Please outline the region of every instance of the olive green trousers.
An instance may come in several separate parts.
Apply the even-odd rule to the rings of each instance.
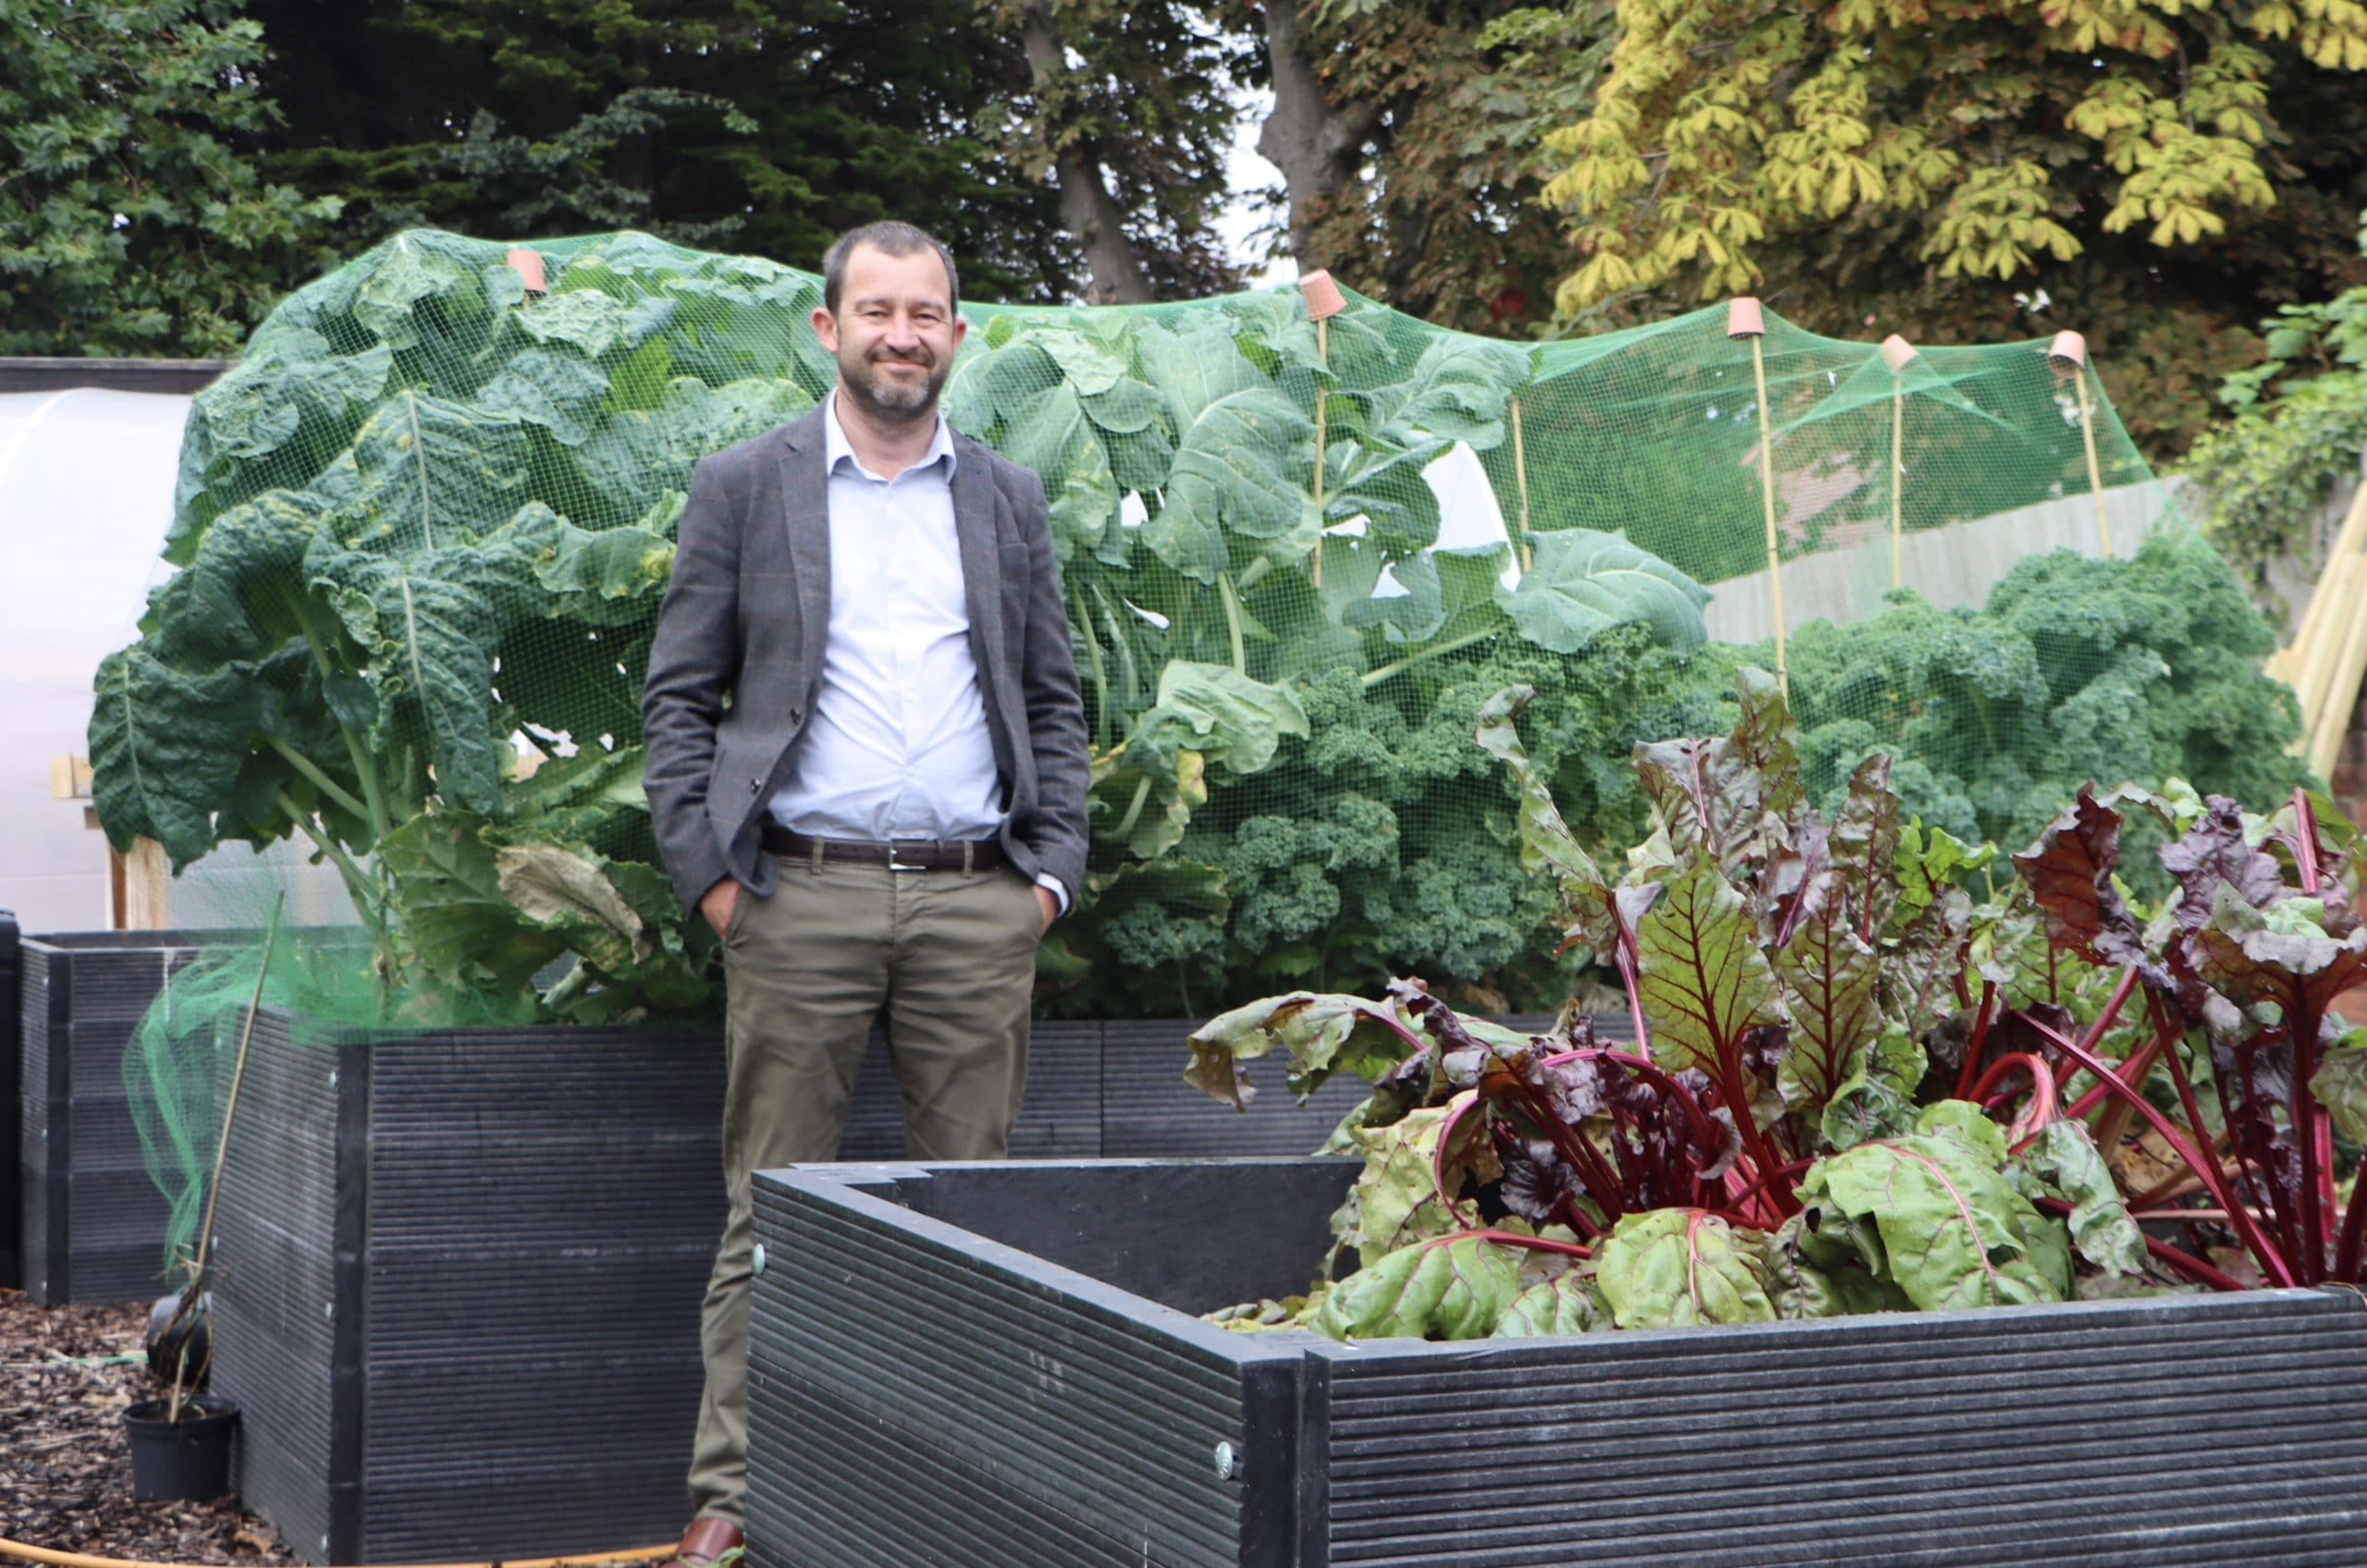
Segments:
[[[729,1077],[722,1133],[729,1215],[703,1307],[705,1391],[689,1477],[694,1514],[741,1521],[746,1487],[747,1346],[753,1255],[751,1177],[755,1170],[834,1158],[871,1026],[883,1012],[913,1160],[1000,1159],[1024,1092],[1029,1018],[1041,913],[1032,885],[1014,870],[895,872],[881,866],[784,860],[775,893],[760,900],[742,888],[724,932]]]

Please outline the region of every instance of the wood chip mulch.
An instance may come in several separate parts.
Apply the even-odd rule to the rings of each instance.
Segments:
[[[295,1562],[269,1525],[243,1511],[235,1497],[203,1504],[134,1501],[130,1495],[129,1463],[120,1415],[129,1403],[152,1396],[154,1386],[143,1358],[111,1364],[108,1357],[139,1356],[146,1310],[142,1305],[39,1307],[20,1292],[0,1289],[0,1537],[62,1551],[180,1564],[283,1564]]]

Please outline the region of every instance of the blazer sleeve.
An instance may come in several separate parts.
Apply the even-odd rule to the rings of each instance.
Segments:
[[[693,911],[705,892],[731,873],[728,857],[709,823],[706,805],[725,693],[737,680],[741,654],[738,622],[740,522],[717,459],[709,457],[694,466],[685,508],[678,522],[676,557],[655,627],[642,703],[645,753],[644,785],[660,853],[678,896]]]
[[[1036,758],[1038,799],[1028,820],[1013,823],[1013,834],[1034,852],[1041,868],[1061,882],[1072,910],[1082,891],[1088,845],[1086,798],[1090,768],[1088,740],[1061,576],[1052,545],[1046,493],[1037,475],[1022,468],[1015,508],[1027,548],[1029,580],[1021,675],[1031,745]]]

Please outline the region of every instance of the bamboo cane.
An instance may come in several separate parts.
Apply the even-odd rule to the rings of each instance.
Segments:
[[[1759,450],[1778,688],[1788,701],[1786,639],[1772,465],[1772,411],[1769,402],[1763,363],[1763,316],[1758,300],[1742,296],[1729,301],[1728,337],[1746,337],[1750,340],[1760,431]]]
[[[2050,361],[2059,370],[2067,370],[2075,386],[2092,501],[2103,557],[2112,559],[2114,552],[2104,503],[2099,459],[2095,442],[2091,401],[2086,383],[2087,353],[2083,335],[2067,330],[2058,333],[2048,349]]]
[[[2354,594],[2340,613],[2348,614],[2348,625],[2330,683],[2320,701],[2309,758],[2312,771],[2323,779],[2331,774],[2358,702],[2362,678],[2367,678],[2367,597]]]
[[[1522,415],[1519,397],[1515,394],[1509,398],[1519,512],[1518,521],[1519,537],[1517,554],[1524,574],[1531,569],[1532,553],[1528,539],[1530,525],[1530,507],[1526,468]]]
[[[1891,503],[1893,585],[1895,589],[1903,586],[1903,557],[1902,489],[1903,467],[1903,383],[1894,380],[1891,467]]]
[[[1344,297],[1326,270],[1319,270],[1304,275],[1299,283],[1307,317],[1316,324],[1318,361],[1328,374],[1328,320],[1346,308]],[[1313,584],[1319,589],[1322,583],[1321,523],[1324,496],[1327,389],[1318,379],[1314,411],[1314,472],[1312,491],[1318,515],[1318,536],[1314,545],[1310,574]]]
[[[1894,376],[1890,488],[1891,501],[1893,588],[1903,587],[1903,442],[1904,374],[1917,352],[1904,337],[1895,333],[1884,339],[1880,349]]]
[[[2333,557],[2323,574],[2316,596],[2326,600],[2327,608],[2306,643],[2296,643],[2298,672],[2292,682],[2307,725],[2312,721],[2332,681],[2348,625],[2344,611],[2355,604],[2361,587],[2362,571],[2367,566],[2356,551]]]
[[[276,900],[261,951],[255,983],[246,1012],[225,1102],[223,1123],[202,1211],[190,1281],[167,1325],[167,1333],[185,1317],[204,1288],[211,1237],[229,1140],[253,1029],[286,897],[284,890]],[[178,1424],[188,1391],[187,1341],[184,1337],[170,1390],[167,1423]]]
[[[2291,640],[2277,650],[2264,665],[2264,673],[2297,686],[2306,650],[2317,644],[2336,606],[2344,602],[2333,589],[2333,579],[2339,563],[2367,549],[2367,484],[2361,485],[2330,546],[2317,588],[2312,593]]]
[[[1311,579],[1314,586],[1319,589],[1322,584],[1322,567],[1320,524],[1324,502],[1327,389],[1318,383],[1316,398],[1314,426],[1314,472],[1312,491],[1318,521],[1318,536],[1312,550]],[[1316,324],[1319,359],[1328,370],[1328,319],[1318,319]]]

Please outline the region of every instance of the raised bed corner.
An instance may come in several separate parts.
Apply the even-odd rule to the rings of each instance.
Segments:
[[[20,938],[17,1007],[20,1143],[16,1160],[22,1285],[42,1305],[146,1299],[161,1293],[170,1206],[148,1175],[122,1067],[126,1047],[167,978],[195,959],[207,936],[170,930],[48,934]]]
[[[890,1562],[983,1568],[1767,1568],[1793,1564],[1983,1568],[2356,1568],[2367,1532],[2367,1422],[2355,1393],[2367,1370],[2367,1305],[2350,1291],[2200,1295],[1517,1341],[1343,1344],[1303,1332],[1229,1334],[1190,1316],[1209,1306],[1301,1290],[1355,1165],[1314,1160],[804,1168],[758,1177],[755,1224],[768,1263],[756,1280],[752,1355],[750,1561],[754,1568],[867,1568]]]

